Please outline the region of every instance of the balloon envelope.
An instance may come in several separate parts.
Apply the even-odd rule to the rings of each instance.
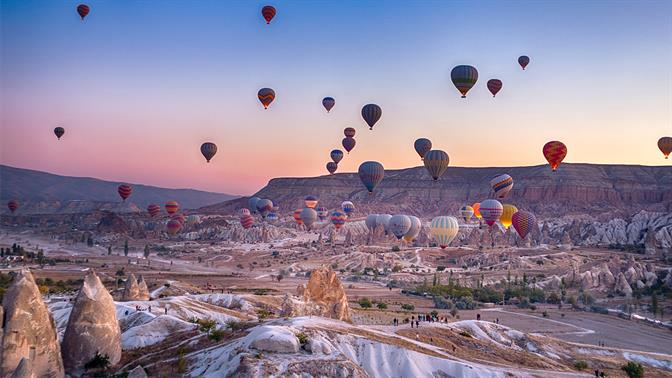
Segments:
[[[480,208],[481,204],[479,203],[474,203],[472,206],[472,208],[474,212],[474,216],[476,216],[478,220],[482,219],[482,216],[480,212]]]
[[[518,211],[517,209],[514,205],[508,204],[504,204],[503,207],[502,216],[501,214],[500,220],[501,224],[507,229],[512,225],[512,218],[514,214]]]
[[[293,216],[297,224],[299,225],[303,224],[303,220],[302,222],[301,215],[302,209],[298,209],[294,211]]]
[[[430,231],[432,236],[436,241],[440,248],[445,249],[452,241],[457,235],[459,230],[459,226],[456,218],[449,216],[438,216],[433,219],[430,224]]]
[[[244,229],[248,229],[251,228],[254,223],[254,217],[250,214],[244,214],[240,216],[240,221],[241,225]]]
[[[487,88],[495,98],[496,95],[501,89],[503,85],[502,81],[497,79],[492,79],[487,82]]]
[[[471,206],[467,205],[460,207],[460,214],[462,218],[463,218],[465,222],[469,222],[470,220],[474,214],[474,210]]]
[[[322,103],[324,107],[329,113],[335,104],[335,99],[331,97],[325,97],[322,101]]]
[[[480,203],[480,208],[479,210],[483,218],[489,226],[492,226],[495,222],[499,221],[503,212],[503,208],[502,204],[498,201],[493,199],[489,199]]]
[[[658,146],[661,151],[664,155],[667,160],[669,156],[672,151],[672,137],[661,137],[658,141]]]
[[[273,101],[275,97],[275,93],[273,89],[269,88],[263,88],[258,91],[258,98],[260,102],[261,102],[265,109],[267,109]]]
[[[310,208],[315,208],[319,201],[320,200],[316,197],[312,195],[310,195],[305,197],[304,202],[305,207]]]
[[[329,214],[328,210],[326,207],[320,206],[316,208],[316,211],[320,220],[322,221],[326,219]]]
[[[326,169],[327,169],[329,173],[333,175],[336,171],[338,167],[338,165],[332,161],[333,162],[328,162],[326,165]]]
[[[208,142],[206,142],[202,144],[200,148],[202,155],[206,158],[206,162],[210,162],[210,161],[214,156],[217,152],[217,147],[214,143]]]
[[[346,215],[349,216],[355,211],[355,207],[353,203],[350,201],[345,201],[341,203],[341,208]]]
[[[172,219],[167,222],[166,227],[167,232],[171,235],[174,235],[178,233],[182,228],[182,223],[176,219]]]
[[[425,138],[418,138],[414,143],[414,148],[422,160],[426,154],[426,153],[430,151],[432,147],[432,144],[430,140]]]
[[[309,231],[311,227],[314,224],[317,219],[317,213],[314,209],[310,208],[305,208],[301,210],[300,217],[302,221],[306,226]]]
[[[333,211],[331,217],[331,221],[335,228],[338,230],[345,224],[347,219],[347,215],[337,210]]]
[[[447,169],[449,164],[449,157],[447,153],[443,151],[439,150],[432,150],[427,152],[424,156],[424,164],[427,170],[435,181],[443,175]]]
[[[518,58],[518,62],[524,71],[526,67],[529,63],[530,62],[530,58],[527,56],[523,55]]]
[[[84,4],[79,4],[76,9],[78,13],[82,20],[88,15],[90,11],[90,7],[88,5]]]
[[[388,214],[379,214],[377,217],[377,225],[382,225],[386,234],[389,232],[389,221],[392,217],[392,215]]]
[[[272,210],[273,206],[273,204],[271,200],[267,199],[259,199],[256,203],[256,207],[258,212],[262,215],[264,219],[268,213]]]
[[[366,219],[365,222],[367,229],[371,232],[373,232],[377,226],[378,225],[377,221],[378,217],[378,214],[369,214]]]
[[[54,134],[56,135],[58,140],[64,135],[65,131],[63,127],[56,127],[54,130]]]
[[[7,206],[11,213],[13,213],[19,208],[19,204],[18,201],[14,200],[10,200],[9,202],[8,200]]]
[[[520,237],[524,239],[527,235],[533,228],[536,223],[536,217],[531,212],[523,211],[517,211],[512,217],[512,224],[515,230],[516,230]]]
[[[165,206],[166,212],[170,215],[175,214],[179,209],[179,203],[173,200],[172,200],[165,202]]]
[[[549,163],[553,171],[555,171],[566,156],[567,152],[567,148],[562,142],[558,141],[550,141],[544,145],[542,151],[544,156]]]
[[[331,151],[330,156],[333,162],[337,164],[342,160],[344,155],[342,150],[337,149],[335,149]]]
[[[276,9],[272,6],[268,5],[263,7],[261,12],[264,19],[266,20],[267,24],[269,24],[276,14]]]
[[[396,238],[400,239],[410,230],[412,223],[411,219],[406,215],[398,214],[391,217],[389,221],[389,229]]]
[[[351,127],[348,127],[344,129],[344,135],[345,137],[349,137],[351,138],[355,136],[356,132],[356,130],[355,129]]]
[[[129,185],[123,184],[118,186],[118,193],[121,198],[125,201],[132,193],[132,187]]]
[[[513,186],[513,180],[511,176],[507,174],[501,174],[494,177],[490,180],[490,184],[495,194],[495,197],[501,199],[506,198],[507,195],[511,190]]]
[[[414,216],[409,216],[409,217],[411,221],[411,226],[407,232],[403,237],[406,242],[410,242],[416,239],[420,232],[422,227],[422,224],[419,218]]]
[[[249,215],[251,214],[249,209],[245,208],[241,208],[239,211],[239,215],[241,216],[245,215]]]
[[[342,145],[344,148],[348,153],[355,147],[356,143],[355,139],[352,137],[347,137],[342,140]]]
[[[147,211],[151,217],[155,217],[157,215],[161,212],[161,207],[157,204],[151,204],[147,206]]]
[[[256,203],[261,199],[261,198],[255,196],[248,199],[248,208],[252,213],[256,213],[257,211]]]
[[[374,161],[366,161],[359,166],[358,173],[361,181],[370,193],[372,193],[375,187],[383,180],[384,176],[384,170],[383,165],[379,163]]]
[[[361,109],[361,114],[366,123],[369,125],[371,130],[376,123],[381,117],[382,115],[382,110],[379,105],[373,104],[367,104]]]
[[[467,92],[474,86],[477,81],[478,77],[478,72],[475,67],[468,65],[458,65],[451,70],[451,79],[453,83],[458,90],[462,94],[462,98],[466,98]]]

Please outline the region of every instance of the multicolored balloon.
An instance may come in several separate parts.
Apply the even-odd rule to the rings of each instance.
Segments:
[[[276,14],[276,10],[273,6],[267,5],[262,8],[261,13],[264,19],[266,20],[267,24],[269,24]]]
[[[337,210],[333,211],[331,217],[331,221],[337,231],[338,230],[345,224],[347,219],[347,215]]]
[[[467,205],[460,207],[460,214],[462,218],[463,218],[465,222],[469,222],[472,217],[474,214],[474,210],[472,206]]]
[[[302,209],[298,209],[294,211],[293,216],[293,217],[298,225],[302,225],[303,223],[301,216]]]
[[[341,203],[341,208],[345,214],[349,217],[355,210],[355,208],[354,204],[350,201],[345,201]]]
[[[502,81],[498,79],[490,79],[487,83],[487,88],[495,98],[496,95],[501,89],[503,85]]]
[[[199,216],[195,214],[190,214],[192,215],[187,216],[186,221],[188,225],[195,225],[200,223],[200,218]]]
[[[527,235],[533,228],[537,221],[535,216],[531,212],[523,211],[517,211],[512,217],[512,223],[514,228],[523,240]]]
[[[503,208],[502,204],[498,201],[493,199],[489,199],[480,203],[480,208],[479,210],[483,218],[490,227],[495,223],[500,220],[503,212]]]
[[[256,202],[256,206],[257,210],[262,216],[262,218],[266,218],[267,214],[272,211],[273,207],[273,203],[271,200],[267,199],[261,199]]]
[[[166,231],[171,235],[175,235],[182,229],[183,225],[179,220],[173,219],[171,219],[167,222],[166,227]]]
[[[378,218],[378,214],[368,214],[366,218],[365,222],[367,229],[371,232],[373,232],[376,228],[378,224],[377,221]]]
[[[272,212],[267,214],[266,219],[269,222],[274,222],[278,220],[279,219],[278,215],[274,212]]]
[[[154,217],[158,215],[161,211],[161,207],[157,204],[151,204],[147,206],[147,211],[151,217]]]
[[[441,150],[429,150],[424,156],[424,164],[427,170],[432,177],[435,181],[443,175],[447,169],[449,164],[449,157],[447,153]]]
[[[504,204],[502,214],[500,218],[500,222],[508,231],[508,229],[512,224],[512,218],[514,214],[518,211],[516,207],[514,205],[508,204]]]
[[[179,209],[179,204],[177,201],[171,200],[169,201],[167,201],[164,206],[166,211],[169,215],[172,215],[176,213]]]
[[[84,4],[79,4],[76,9],[78,13],[82,20],[88,15],[90,11],[90,7],[88,5]]]
[[[461,98],[465,98],[468,91],[474,86],[478,79],[478,72],[476,68],[472,66],[468,65],[458,65],[451,70],[451,79],[453,83],[458,90],[462,94]]]
[[[664,155],[665,159],[668,159],[669,156],[672,151],[672,137],[661,137],[658,141],[657,146],[658,144],[658,147]]]
[[[254,217],[250,214],[245,214],[240,216],[240,221],[241,225],[244,229],[248,229],[252,227],[254,223]]]
[[[123,184],[118,186],[118,193],[119,195],[122,199],[124,202],[132,193],[132,189],[131,185]]]
[[[523,55],[518,58],[518,62],[524,71],[526,67],[529,63],[530,62],[530,58],[527,56]]]
[[[310,230],[312,225],[314,224],[317,219],[318,218],[317,213],[313,208],[306,208],[308,207],[301,209],[300,217],[302,221],[306,226],[308,230]]]
[[[549,163],[554,173],[562,161],[563,161],[567,154],[567,148],[562,142],[558,141],[550,141],[544,145],[542,151],[544,156]]]
[[[19,208],[19,204],[17,200],[10,200],[9,202],[8,200],[7,206],[10,211],[12,214]]]
[[[414,143],[414,149],[423,160],[426,153],[430,151],[432,147],[432,143],[429,139],[423,138],[418,138]]]
[[[250,210],[246,208],[241,208],[239,211],[239,215],[241,216],[246,215],[251,215]]]
[[[373,104],[367,104],[362,108],[361,113],[362,117],[369,126],[371,131],[372,130],[377,121],[381,118],[382,114],[382,110],[379,105]]]
[[[333,162],[329,162],[326,164],[326,168],[329,173],[333,175],[336,171],[338,167],[338,165],[332,161]]]
[[[355,136],[356,132],[356,130],[355,129],[351,127],[348,127],[344,129],[344,136],[347,138],[352,138]]]
[[[255,196],[248,199],[248,208],[252,213],[256,213],[257,211],[256,203],[262,198],[260,198]]]
[[[330,152],[330,156],[333,162],[337,164],[342,160],[344,156],[343,151],[342,151],[338,149],[335,149]]]
[[[445,249],[457,235],[459,230],[457,219],[451,216],[438,216],[433,219],[430,224],[430,233],[442,250]]]
[[[411,219],[406,215],[398,214],[391,217],[389,221],[389,229],[395,237],[399,240],[410,230],[412,223]]]
[[[376,186],[382,182],[384,175],[384,167],[380,163],[373,161],[366,161],[359,166],[358,173],[361,181],[367,189],[369,193],[372,193]]]
[[[479,203],[474,203],[472,206],[472,208],[474,212],[474,216],[476,216],[478,220],[482,219],[482,216],[480,212],[480,208],[481,204]]]
[[[206,162],[210,163],[210,161],[214,156],[217,152],[217,147],[214,143],[208,142],[206,142],[202,144],[200,148],[202,155],[206,158]]]
[[[490,180],[490,184],[495,194],[495,198],[501,199],[506,198],[507,195],[511,190],[513,186],[513,180],[511,176],[507,174],[501,174],[494,177]]]
[[[416,239],[420,232],[422,228],[422,224],[420,219],[417,217],[413,216],[409,216],[409,217],[411,221],[411,226],[407,232],[403,237],[406,242],[411,242]]]
[[[186,219],[184,215],[185,214],[175,214],[171,216],[171,220],[172,219],[176,220],[182,224],[184,224]]]
[[[356,143],[355,139],[352,137],[347,137],[342,140],[342,145],[349,155],[349,152],[355,147]]]
[[[263,88],[258,91],[258,98],[260,102],[261,102],[265,109],[267,109],[273,101],[275,97],[275,93],[273,89],[269,88]]]
[[[329,214],[328,210],[326,207],[320,206],[316,208],[316,211],[320,220],[320,221],[324,221],[327,217]]]
[[[328,113],[332,109],[335,104],[335,99],[331,97],[326,97],[322,100],[322,104],[327,111]]]
[[[56,127],[54,130],[54,134],[56,135],[58,140],[64,135],[65,131],[63,127]]]
[[[310,208],[315,208],[317,205],[319,201],[320,200],[316,197],[312,195],[309,195],[305,197],[304,202],[305,207]]]

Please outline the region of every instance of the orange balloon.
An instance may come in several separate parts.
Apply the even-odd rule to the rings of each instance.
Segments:
[[[482,219],[482,216],[480,212],[480,203],[474,203],[472,206],[474,213],[474,217],[475,215],[478,219]]]

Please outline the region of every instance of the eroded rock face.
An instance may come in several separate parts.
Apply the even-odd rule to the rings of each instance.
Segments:
[[[61,351],[53,318],[44,303],[42,297],[31,273],[26,269],[17,274],[12,284],[5,294],[3,300],[4,320],[0,356],[0,377],[10,377],[17,370],[21,370],[18,374],[33,374],[40,377],[64,377],[64,372]],[[22,367],[20,363],[25,357],[26,361]]]
[[[619,273],[616,279],[616,282],[614,290],[619,293],[629,296],[631,295],[633,291],[631,287],[626,279],[625,275],[623,273]]]
[[[147,378],[148,376],[142,366],[138,365],[133,369],[129,372],[127,378]]]
[[[121,357],[121,334],[116,314],[115,305],[112,297],[92,269],[85,277],[81,288],[75,300],[64,335],[62,344],[63,358],[64,365],[67,373],[74,376],[79,376],[83,370],[84,365],[94,357],[96,352],[108,356],[111,365],[117,364]]]
[[[20,362],[16,369],[11,376],[11,378],[37,378],[33,370],[32,364],[27,358],[23,357]]]
[[[253,332],[253,339],[250,344],[250,348],[256,349],[262,351],[280,353],[297,353],[300,348],[300,343],[295,334],[285,327],[275,326],[261,326]]]
[[[134,274],[130,273],[126,281],[124,289],[122,296],[121,301],[133,301],[140,300],[139,296],[139,289],[138,282]]]
[[[145,301],[150,300],[150,294],[147,283],[142,275],[141,274],[138,280],[138,288],[139,294],[138,296],[139,300]]]
[[[334,270],[324,267],[312,270],[310,280],[306,286],[300,285],[297,289],[298,301],[287,295],[283,303],[282,316],[290,317],[308,315],[321,316],[351,322],[351,314],[346,295],[342,285]]]

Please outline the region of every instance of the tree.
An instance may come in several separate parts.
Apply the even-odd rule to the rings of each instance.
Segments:
[[[89,247],[93,247],[94,243],[92,237],[90,236],[88,236],[87,241],[87,246]]]
[[[110,246],[108,246],[107,252],[108,256],[111,255],[112,251],[112,247]]]
[[[360,307],[365,308],[370,308],[372,307],[372,303],[371,303],[370,299],[366,298],[361,298],[363,299],[360,299],[358,303],[359,303]]]
[[[384,310],[388,308],[387,304],[383,302],[379,302],[377,305],[378,309]]]
[[[104,370],[108,368],[110,364],[109,358],[110,357],[106,355],[102,355],[97,352],[96,352],[95,356],[89,361],[84,365],[84,366],[86,370],[95,369],[100,369]]]
[[[128,256],[129,248],[128,244],[128,240],[125,240],[124,247],[124,256]]]
[[[655,319],[656,314],[659,312],[659,305],[658,300],[657,293],[655,290],[652,294],[651,299],[651,311],[653,314]]]
[[[622,366],[621,369],[622,370],[627,374],[629,378],[643,378],[644,376],[644,370],[643,366],[639,363],[634,363],[636,362],[629,361],[627,364]]]
[[[150,252],[150,250],[149,245],[146,244],[144,248],[144,252],[143,254],[146,259],[149,258]]]
[[[437,285],[437,275],[435,272],[433,279],[433,286],[436,287]]]

